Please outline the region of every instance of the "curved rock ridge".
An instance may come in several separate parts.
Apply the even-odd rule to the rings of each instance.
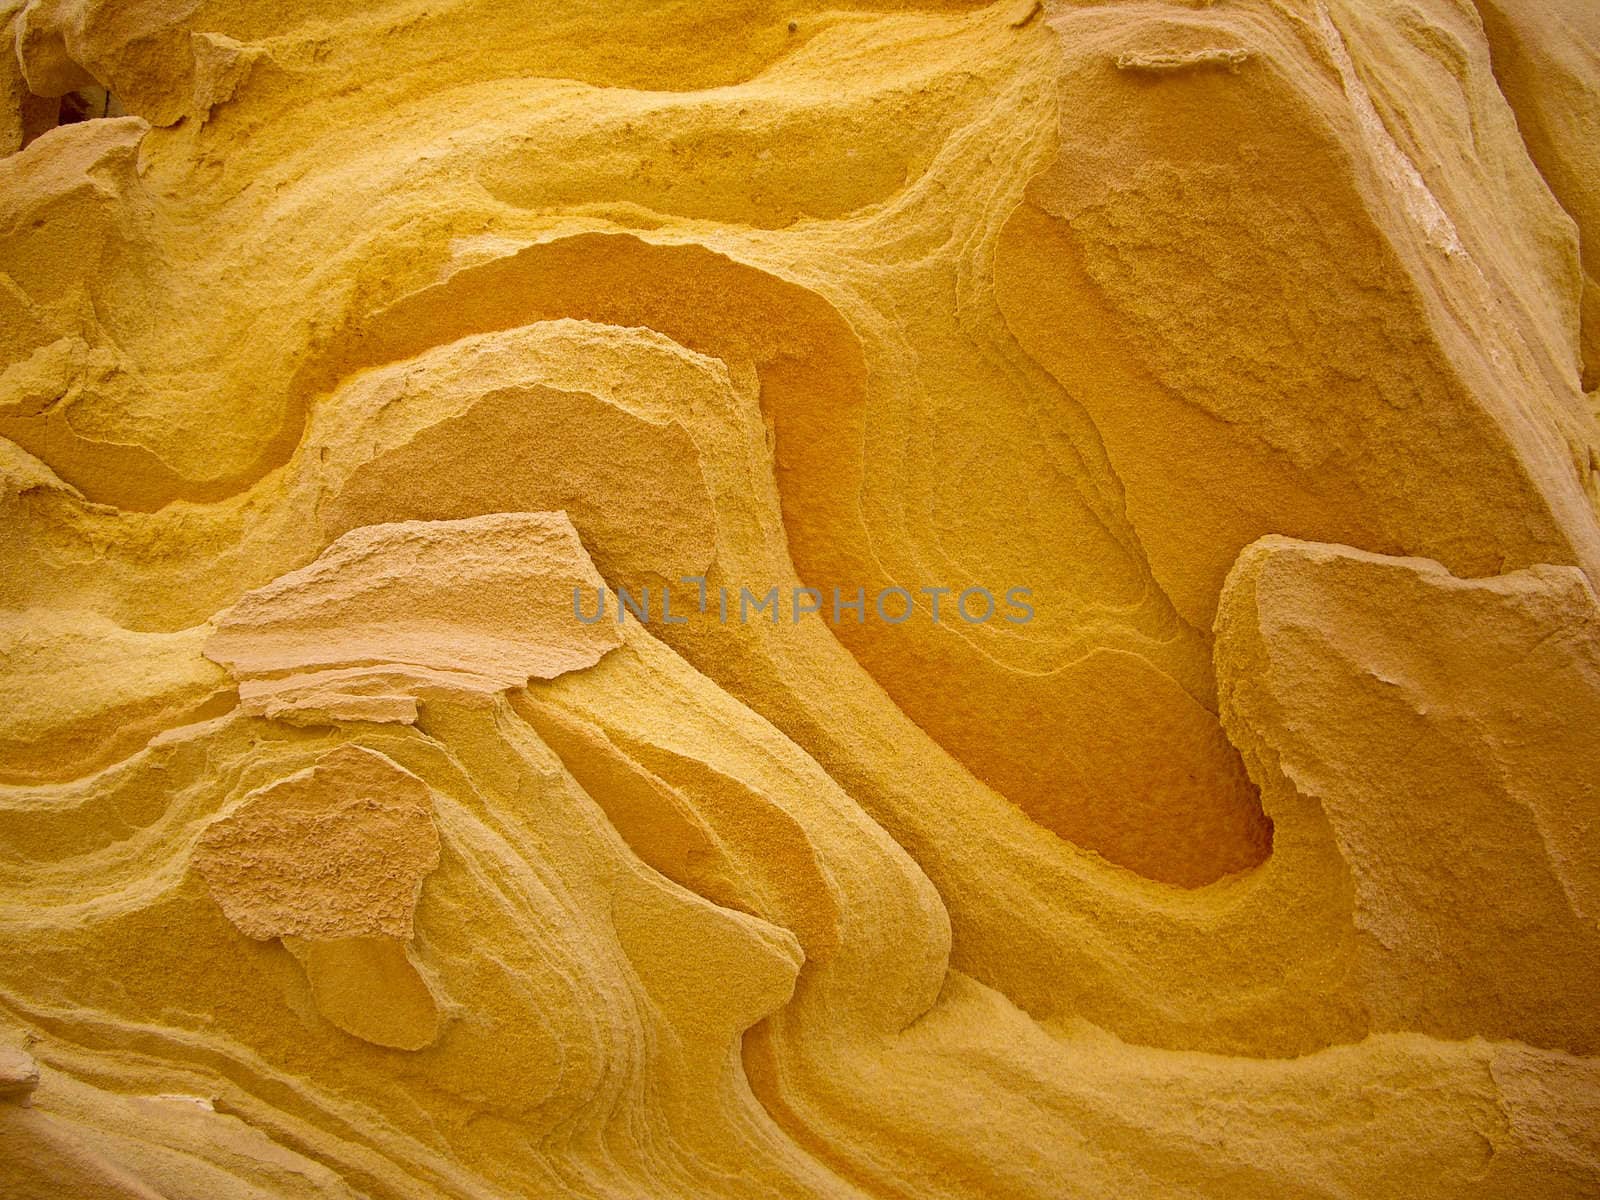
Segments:
[[[699,5],[0,0],[0,1115],[0,1196],[48,1200],[844,1197],[907,1200],[1577,1197],[1600,1192],[1600,552],[1595,138],[1600,31],[1585,0],[1299,0]]]

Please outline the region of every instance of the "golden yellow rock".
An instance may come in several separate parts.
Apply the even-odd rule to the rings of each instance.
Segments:
[[[227,917],[249,936],[262,939],[291,936],[327,941],[378,936],[408,939],[415,933],[413,916],[423,878],[439,865],[439,841],[425,784],[379,755],[351,746],[332,751],[307,770],[249,795],[233,813],[209,824],[195,851],[194,864]]]
[[[563,513],[502,513],[459,521],[407,522],[361,527],[335,540],[315,562],[249,593],[215,620],[215,631],[202,648],[207,657],[227,665],[238,680],[241,705],[247,713],[296,722],[415,720],[416,693],[428,688],[466,694],[491,694],[592,664],[620,641],[610,626],[576,627],[567,614],[568,596],[601,583]]]
[[[1039,1200],[1082,1196],[1561,1200],[1600,1193],[1600,156],[1600,21],[1590,0],[1244,0],[586,3],[0,0],[0,1196],[38,1200],[579,1197]]]

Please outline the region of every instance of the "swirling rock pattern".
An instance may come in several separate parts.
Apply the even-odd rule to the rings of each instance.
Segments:
[[[505,1198],[1576,1197],[1600,1193],[1600,522],[1600,291],[1600,26],[1587,0],[1322,0],[797,4],[0,0],[0,1178],[6,1198]],[[969,620],[959,597],[1024,588],[1031,620]],[[740,621],[718,611],[741,588],[779,602]]]

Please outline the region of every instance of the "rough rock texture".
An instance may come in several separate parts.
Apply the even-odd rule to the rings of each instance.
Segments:
[[[0,1195],[8,1199],[866,1197],[912,1200],[1576,1197],[1600,1194],[1600,392],[1600,17],[1590,0],[1306,0],[822,4],[0,0]],[[1026,589],[1029,620],[971,620],[961,593]],[[780,603],[739,620],[740,589]]]
[[[363,937],[413,937],[413,917],[423,876],[439,866],[440,845],[425,784],[378,754],[350,745],[329,753],[311,768],[249,795],[233,814],[209,824],[196,849],[194,864],[227,917],[248,936],[262,939],[290,936],[326,941]]]
[[[621,641],[613,627],[573,622],[571,595],[601,585],[571,523],[563,513],[503,513],[459,521],[408,522],[360,527],[338,538],[312,563],[247,594],[219,617],[202,653],[234,672],[244,712],[303,724],[345,720],[415,720],[418,693],[427,689],[465,694],[492,694],[591,665]]]

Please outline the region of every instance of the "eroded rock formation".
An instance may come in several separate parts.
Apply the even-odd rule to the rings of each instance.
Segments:
[[[1588,0],[1277,0],[773,5],[0,0],[0,1194],[32,1199],[345,1197],[1564,1198],[1600,1193],[1600,430],[1600,20]]]

